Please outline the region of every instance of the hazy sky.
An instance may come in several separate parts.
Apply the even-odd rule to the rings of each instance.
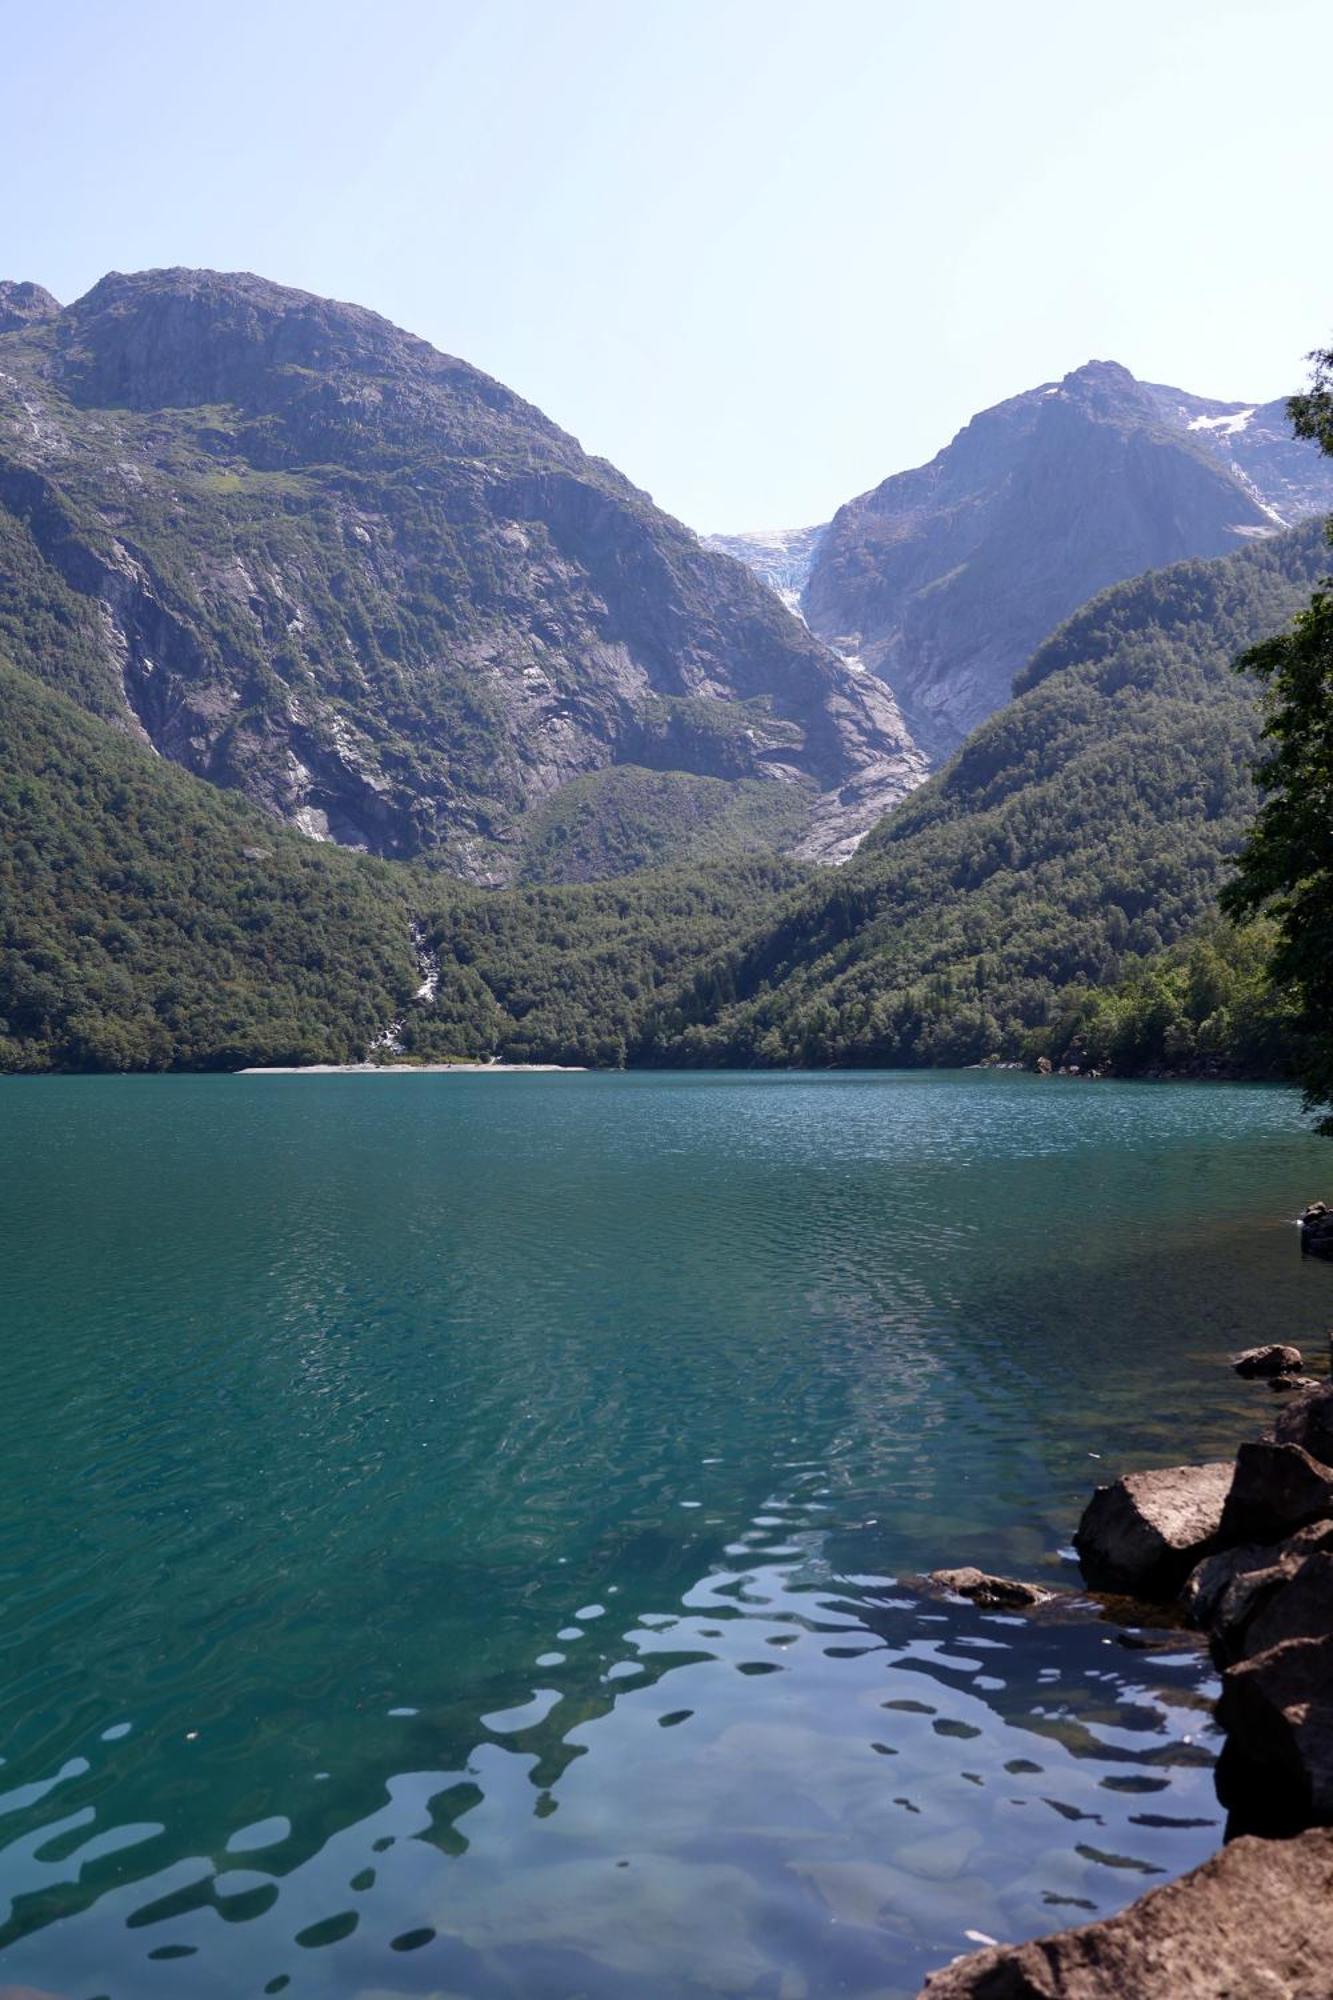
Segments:
[[[1329,0],[1120,0],[1114,6],[1031,0],[274,0],[0,0],[5,189],[0,215],[0,274],[35,278],[70,300],[106,271],[178,263],[244,269],[367,305],[505,380],[700,530],[806,524],[890,472],[926,459],[977,409],[1097,356],[1207,395],[1267,399],[1298,385],[1304,351],[1333,335],[1327,232],[1333,129],[1325,90],[1333,33]]]

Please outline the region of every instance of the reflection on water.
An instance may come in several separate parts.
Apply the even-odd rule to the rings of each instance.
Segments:
[[[281,1993],[378,2000],[410,1995],[899,1995],[977,1937],[1013,1938],[1118,1905],[1217,1844],[1207,1661],[1186,1645],[1128,1647],[1114,1625],[995,1614],[919,1594],[910,1572],[968,1559],[1069,1578],[1059,1553],[1100,1451],[1137,1459],[1214,1449],[1256,1413],[1217,1355],[1245,1338],[1308,1337],[1327,1303],[1277,1221],[1316,1187],[1321,1154],[1280,1092],[1041,1088],[1022,1078],[858,1079],[172,1080],[5,1085],[0,1150],[5,1299],[0,1665],[0,1978],[76,2000]]]
[[[403,1703],[367,1722],[343,1769],[292,1771],[283,1789],[292,1811],[235,1826],[217,1854],[163,1857],[163,1825],[95,1827],[134,1729],[117,1723],[49,1779],[0,1798],[9,1837],[0,1864],[14,1904],[4,1965],[12,1979],[54,1983],[69,1995],[279,1993],[669,1995],[911,1992],[924,1972],[981,1936],[1014,1938],[1108,1906],[1205,1855],[1219,1838],[1206,1667],[1197,1650],[1127,1650],[1116,1628],[1089,1619],[1047,1623],[922,1597],[885,1579],[832,1576],[822,1560],[821,1472],[796,1477],[682,1599],[622,1616],[617,1588],[571,1612],[532,1663],[525,1697],[468,1723],[455,1710]],[[383,1744],[379,1795],[366,1809],[366,1737]]]

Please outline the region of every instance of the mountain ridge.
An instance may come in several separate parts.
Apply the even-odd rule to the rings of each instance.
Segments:
[[[1289,430],[1284,403],[1229,403],[1138,380],[1118,362],[1094,361],[979,412],[927,464],[896,474],[846,503],[823,529],[715,539],[797,600],[812,629],[842,654],[862,663],[890,684],[915,739],[938,763],[1009,696],[1013,676],[1060,621],[1102,588],[1179,560],[1218,554],[1333,507],[1333,468]],[[791,552],[809,561],[803,576]]]
[[[503,882],[519,868],[525,818],[569,782],[615,765],[788,787],[802,810],[787,817],[793,849],[837,860],[925,769],[887,691],[856,676],[736,565],[709,551],[621,475],[502,384],[373,314],[252,276],[175,270],[108,276],[66,308],[32,286],[6,286],[0,304],[0,539],[10,579],[8,643],[25,664],[189,768],[312,834],[390,855],[430,853],[467,878]],[[676,804],[671,784],[659,788],[655,836],[669,841]]]

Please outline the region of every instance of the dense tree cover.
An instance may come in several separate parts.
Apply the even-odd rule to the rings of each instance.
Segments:
[[[30,678],[0,663],[0,1069],[217,1067],[359,1057],[382,1024],[399,1011],[418,983],[405,896],[385,865],[315,845],[163,762]]]
[[[680,862],[697,862],[750,853],[772,855],[797,843],[808,819],[810,801],[799,787],[752,780],[725,780],[683,772],[614,766],[568,783],[530,815],[525,827],[519,880],[528,883],[597,881]]]
[[[885,820],[852,864],[815,885],[698,979],[682,1005],[658,1014],[642,1053],[672,1063],[959,1064],[1025,1051],[1033,1033],[1055,1023],[1066,990],[1118,986],[1135,964],[1188,934],[1209,911],[1254,809],[1249,769],[1258,742],[1258,703],[1229,665],[1238,651],[1277,629],[1298,610],[1327,555],[1314,524],[1207,563],[1187,562],[1105,592],[1059,630],[1033,660],[1019,698],[976,731],[952,765]]]
[[[442,965],[442,998],[433,1009],[412,1009],[404,1028],[404,1046],[421,1057],[475,1051],[477,1022],[467,996],[474,978],[483,984],[491,1004],[484,1018],[493,1036],[486,1050],[506,1058],[613,1066],[651,1056],[647,1024],[660,1010],[673,1008],[701,965],[717,957],[737,934],[816,873],[772,856],[657,871],[604,883],[496,892],[451,892],[428,926]],[[446,979],[468,983],[446,995]]]
[[[1249,772],[1261,722],[1256,690],[1227,666],[1237,648],[1281,626],[1307,592],[1327,553],[1313,528],[1119,587],[1080,612],[1039,654],[1020,698],[976,733],[952,767],[895,812],[849,866],[833,873],[761,857],[650,871],[607,882],[486,892],[432,871],[311,843],[182,771],[25,673],[0,667],[0,1068],[230,1067],[249,1062],[356,1060],[372,1049],[421,1059],[486,1056],[583,1063],[956,1063],[1042,1054],[1082,1066],[1274,1072],[1292,1016],[1262,991],[1263,936],[1235,939],[1205,921],[1254,807]],[[1327,684],[1327,658],[1300,651],[1326,631],[1318,606],[1272,656]],[[1328,775],[1302,768],[1311,813],[1327,812]],[[621,806],[636,839],[659,803],[650,789],[642,820],[633,793]],[[439,966],[435,998],[418,996],[430,963]]]
[[[1264,757],[1256,774],[1264,798],[1242,852],[1236,880],[1225,890],[1225,906],[1242,919],[1267,909],[1275,929],[1269,965],[1276,986],[1290,996],[1305,1034],[1298,1069],[1310,1100],[1327,1111],[1321,1129],[1333,1134],[1333,596],[1320,589],[1291,631],[1272,636],[1248,652],[1238,664],[1265,687]],[[1315,353],[1310,390],[1289,405],[1295,430],[1333,456],[1333,349]]]
[[[1302,1058],[1303,1041],[1295,1008],[1268,976],[1273,940],[1271,926],[1261,923],[1242,931],[1215,916],[1180,943],[1137,963],[1117,987],[1071,988],[1060,996],[1050,1025],[1031,1034],[1025,1053],[1032,1059],[1045,1054],[1055,1065],[1125,1075],[1152,1072],[1196,1076],[1285,1077]]]
[[[387,1057],[489,1057],[617,1064],[639,1045],[643,1019],[756,914],[814,873],[773,859],[657,873],[581,888],[486,893],[420,870],[311,842],[161,759],[17,669],[0,666],[0,1070],[214,1068]],[[417,998],[424,974],[417,947],[439,954],[438,996],[430,1004]]]

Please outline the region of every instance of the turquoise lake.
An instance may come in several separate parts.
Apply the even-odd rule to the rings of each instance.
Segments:
[[[1188,1644],[1127,1648],[1116,1624],[993,1616],[922,1592],[919,1572],[964,1561],[1072,1584],[1068,1542],[1090,1485],[1122,1468],[1223,1453],[1270,1417],[1272,1396],[1224,1367],[1229,1348],[1280,1336],[1323,1355],[1333,1273],[1299,1258],[1291,1217],[1333,1180],[1333,1147],[1311,1136],[1294,1094],[1262,1087],[1088,1084],[1004,1074],[632,1075],[11,1079],[0,1082],[0,1983],[76,2000],[224,2000],[281,1993],[331,2000],[904,1996],[976,1935],[1014,1939],[1115,1908],[1219,1844],[1207,1662]]]

